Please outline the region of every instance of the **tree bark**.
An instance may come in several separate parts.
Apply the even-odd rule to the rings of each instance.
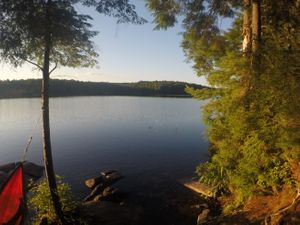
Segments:
[[[251,49],[251,28],[250,24],[251,14],[251,9],[250,11],[251,4],[250,0],[244,0],[243,5],[244,9],[243,10],[243,51],[244,55],[248,55],[250,53]]]
[[[261,0],[253,0],[252,3],[252,52],[255,54],[259,48],[260,40],[261,42],[261,8]]]
[[[46,17],[47,25],[45,33],[45,43],[44,56],[43,69],[42,92],[42,106],[43,128],[43,153],[46,176],[49,187],[54,209],[57,216],[61,223],[65,225],[65,221],[58,194],[53,164],[51,142],[50,133],[49,110],[49,80],[50,54],[52,38],[51,37],[51,29],[50,25],[51,21],[49,13],[49,9],[51,4],[51,0],[48,0],[47,5],[46,13]]]

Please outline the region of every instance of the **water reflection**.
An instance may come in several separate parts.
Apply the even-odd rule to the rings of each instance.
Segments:
[[[176,98],[128,97],[73,97],[69,98],[53,98],[50,102],[50,119],[54,160],[57,173],[64,176],[72,184],[75,191],[79,192],[83,190],[82,182],[84,178],[97,174],[102,168],[115,168],[121,170],[128,178],[127,183],[134,178],[143,177],[147,174],[165,174],[176,177],[182,176],[193,171],[196,164],[204,159],[207,151],[207,144],[203,134],[205,127],[201,124],[200,109],[201,103],[192,99]],[[40,116],[40,99],[10,99],[8,100],[0,100],[0,141],[1,145],[0,152],[0,163],[11,161],[20,160],[29,136],[33,133],[34,137],[28,158],[36,163],[42,163],[41,125],[36,130],[32,130]]]

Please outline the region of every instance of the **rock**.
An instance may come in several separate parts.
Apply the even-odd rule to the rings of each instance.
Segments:
[[[104,170],[100,172],[101,175],[105,177],[106,176],[112,173],[118,172],[119,171],[115,170],[111,169],[113,170]]]
[[[104,189],[103,185],[102,184],[98,184],[93,190],[90,194],[91,195],[89,195],[83,200],[86,201],[90,201],[94,199],[97,195],[101,195]]]
[[[102,176],[97,177],[88,179],[85,181],[85,185],[89,188],[93,189],[94,188],[98,185],[104,182],[104,177]]]
[[[177,181],[186,187],[196,192],[208,197],[212,197],[214,196],[213,191],[213,187],[207,185],[199,182],[197,179],[193,178],[184,178]]]
[[[107,170],[101,172],[101,176],[93,178],[91,178],[85,181],[86,186],[90,187],[88,188],[93,188],[93,191],[83,200],[85,201],[89,201],[93,200],[98,201],[102,199],[107,195],[111,195],[113,189],[107,189],[109,186],[115,183],[124,177],[122,174],[115,170]],[[106,191],[107,193],[104,192]]]
[[[105,197],[116,193],[118,190],[119,189],[115,188],[114,188],[109,187],[105,188],[102,195]]]
[[[113,195],[119,191],[117,190],[119,189],[115,188],[108,187],[104,189],[102,193],[102,194],[97,195],[93,200],[95,201],[108,200],[113,196],[111,195]]]
[[[107,186],[111,185],[116,182],[125,177],[123,175],[122,176],[120,172],[114,172],[112,173],[111,173],[105,176],[105,180],[104,182],[106,185]]]
[[[191,205],[191,208],[195,208],[198,209],[203,208],[201,209],[209,208],[208,204],[204,203],[202,204]]]
[[[209,208],[208,204],[204,203],[202,204],[201,204],[198,206],[205,208]]]
[[[204,209],[198,216],[197,221],[197,225],[199,225],[205,223],[207,221],[210,211],[210,209]]]
[[[102,194],[98,195],[92,200],[95,201],[101,201],[103,198]]]
[[[107,187],[115,183],[124,177],[124,176],[121,175],[121,173],[115,170],[107,170],[101,172],[101,176],[96,177],[87,179],[85,182],[85,185],[90,188],[92,189],[96,187],[97,185],[101,184],[105,187]]]

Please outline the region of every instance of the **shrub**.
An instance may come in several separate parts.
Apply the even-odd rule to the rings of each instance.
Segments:
[[[35,215],[33,219],[33,224],[38,224],[38,223],[42,217],[47,217],[48,221],[56,221],[56,216],[54,208],[52,202],[49,187],[45,178],[38,183],[34,185],[30,191],[28,202],[29,204],[29,208],[35,212]],[[63,212],[69,212],[74,210],[78,206],[78,202],[75,199],[71,192],[71,188],[69,184],[63,182],[62,177],[56,176],[58,193],[62,207]]]

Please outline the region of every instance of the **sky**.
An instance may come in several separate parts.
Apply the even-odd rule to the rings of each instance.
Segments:
[[[143,0],[133,0],[131,1],[136,7],[137,13],[149,22],[143,25],[121,24],[117,24],[115,19],[101,15],[91,8],[86,8],[78,5],[74,7],[78,12],[92,16],[94,20],[90,21],[93,26],[93,30],[100,32],[93,40],[99,55],[98,59],[99,63],[95,68],[77,68],[75,69],[60,67],[51,74],[51,79],[71,79],[84,81],[107,82],[136,82],[142,80],[152,81],[159,80],[182,81],[207,85],[204,77],[198,78],[192,67],[192,63],[187,63],[182,49],[180,45],[182,37],[179,33],[182,31],[180,24],[173,28],[168,29],[167,31],[161,30],[154,30],[155,24],[152,23],[153,19],[152,15],[146,8]],[[26,64],[19,68],[15,68],[6,64],[0,63],[0,80],[25,79],[33,78],[36,79],[41,78],[41,72],[30,65]]]

